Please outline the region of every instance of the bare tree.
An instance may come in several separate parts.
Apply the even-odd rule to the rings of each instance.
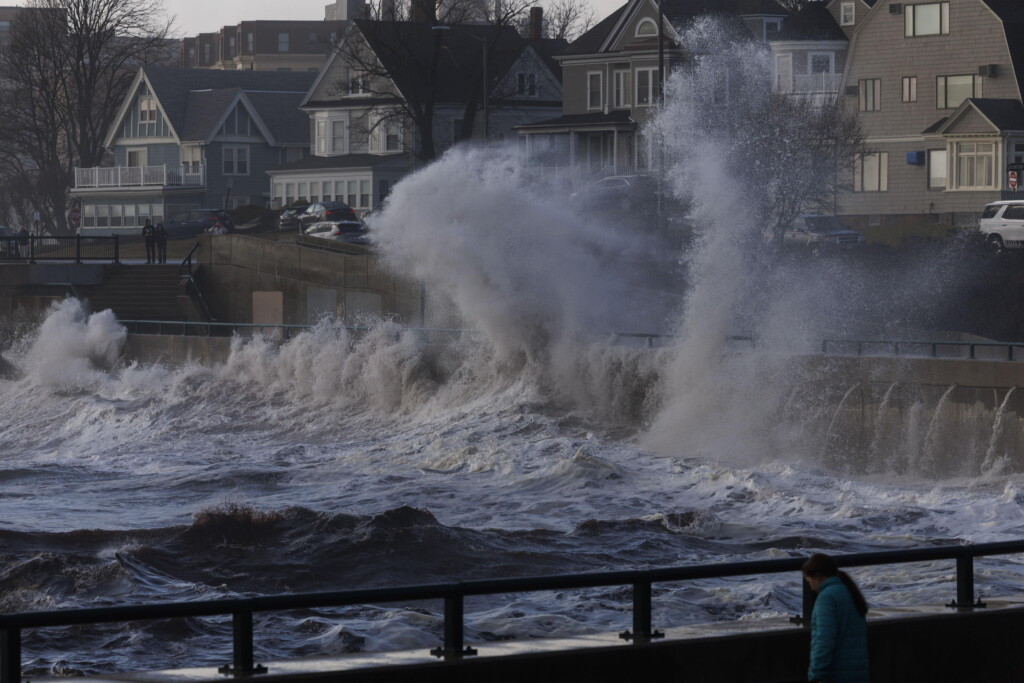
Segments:
[[[66,206],[75,166],[97,166],[105,156],[104,139],[138,67],[167,61],[171,21],[166,18],[159,0],[34,0],[12,21],[10,45],[0,55],[0,69],[7,79],[0,100],[0,129],[12,145],[23,171],[35,177],[33,199],[44,223],[66,232]]]
[[[544,20],[546,37],[564,39],[570,41],[574,40],[594,25],[596,16],[593,6],[588,0],[550,0],[545,7]]]

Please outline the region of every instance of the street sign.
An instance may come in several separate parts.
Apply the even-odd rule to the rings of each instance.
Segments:
[[[1017,171],[1012,170],[1008,172],[1008,184],[1010,188],[1016,190],[1018,183],[1018,178]]]
[[[1011,171],[1024,171],[1024,163],[1008,163],[1006,168],[1008,172]]]

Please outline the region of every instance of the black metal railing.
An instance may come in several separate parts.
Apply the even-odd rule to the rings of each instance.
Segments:
[[[31,263],[51,261],[70,261],[76,263],[89,261],[118,263],[120,259],[120,244],[118,235],[102,236],[83,236],[77,235],[56,237],[46,236],[24,236],[0,238],[0,261],[19,261]]]
[[[4,614],[0,616],[0,683],[19,683],[21,675],[21,637],[23,629],[158,619],[232,615],[233,645],[232,663],[220,668],[221,673],[241,676],[267,672],[265,667],[254,664],[253,614],[261,612],[442,599],[444,607],[443,644],[430,652],[449,661],[477,653],[465,645],[464,620],[465,597],[616,586],[632,586],[632,628],[619,636],[636,645],[664,636],[652,628],[652,585],[662,583],[793,572],[799,572],[805,557],[788,558],[644,570],[470,581],[429,585],[160,604]],[[949,560],[955,560],[956,598],[947,606],[966,610],[985,606],[974,598],[974,557],[1024,553],[1024,540],[1015,541],[883,551],[835,556],[838,565],[845,568]],[[814,594],[804,582],[802,614],[792,620],[797,623],[806,623],[813,608]]]
[[[216,322],[216,318],[212,314],[203,294],[202,289],[197,282],[193,274],[193,255],[201,246],[201,242],[195,242],[193,246],[184,258],[178,268],[178,278],[185,282],[185,292],[195,303],[199,308],[201,313],[207,322]],[[211,336],[209,329],[207,336]]]

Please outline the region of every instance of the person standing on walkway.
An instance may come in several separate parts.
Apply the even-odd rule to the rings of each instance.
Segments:
[[[802,565],[802,573],[809,586],[817,595],[811,618],[811,648],[808,681],[846,683],[867,683],[869,679],[868,648],[866,617],[869,605],[850,576],[839,570],[834,558],[824,554],[814,554]]]
[[[168,234],[162,223],[158,223],[155,228],[154,234],[157,254],[157,262],[161,264],[166,264]]]
[[[146,263],[151,264],[156,261],[155,252],[155,229],[150,219],[146,218],[142,232],[144,239],[147,260]]]

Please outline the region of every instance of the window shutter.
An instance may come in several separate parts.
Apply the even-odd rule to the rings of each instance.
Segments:
[[[862,185],[862,154],[856,154],[854,160],[854,192],[860,192],[863,190]]]

